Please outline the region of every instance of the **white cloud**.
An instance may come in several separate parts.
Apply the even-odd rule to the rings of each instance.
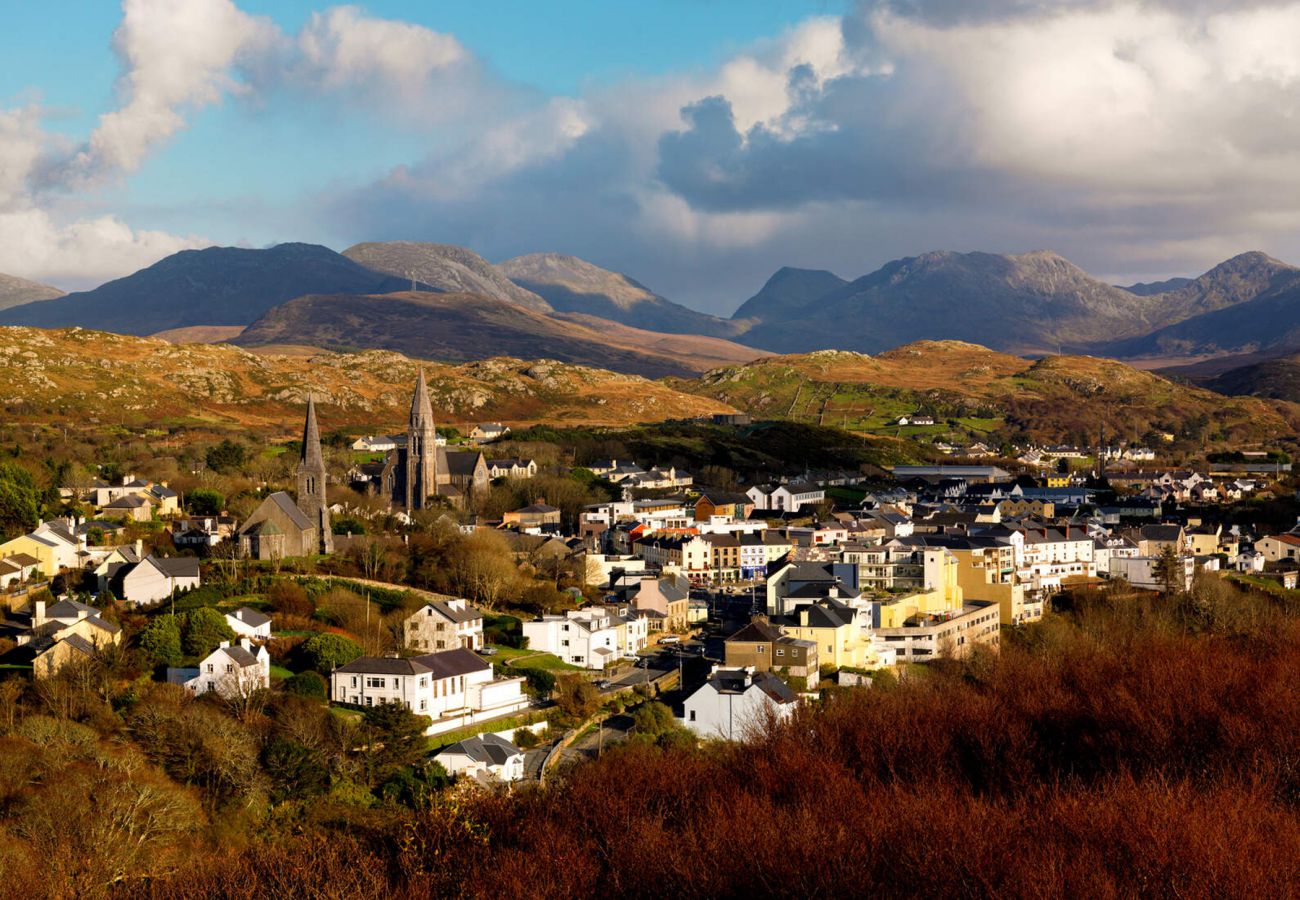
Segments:
[[[421,89],[430,78],[441,71],[469,61],[469,54],[455,37],[413,24],[367,17],[358,6],[341,6],[313,13],[297,39],[305,75],[319,79],[324,87],[336,89],[369,83],[402,93]]]

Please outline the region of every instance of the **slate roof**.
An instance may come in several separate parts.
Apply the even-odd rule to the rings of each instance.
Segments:
[[[165,575],[172,578],[193,577],[199,577],[200,573],[199,560],[195,557],[180,557],[160,558],[151,556],[147,559],[160,571]]]
[[[468,649],[458,648],[432,654],[415,657],[414,661],[425,667],[438,678],[446,678],[490,669],[490,664]]]
[[[522,751],[510,741],[493,733],[486,733],[463,740],[446,748],[438,754],[463,754],[478,762],[490,765],[504,765],[513,757],[520,755]]]
[[[449,475],[468,476],[474,474],[482,454],[476,451],[446,451],[445,456]]]
[[[271,622],[271,618],[246,606],[240,608],[229,614],[244,624],[254,628],[260,627]]]
[[[782,635],[779,629],[767,622],[755,619],[728,638],[726,642],[776,642]]]

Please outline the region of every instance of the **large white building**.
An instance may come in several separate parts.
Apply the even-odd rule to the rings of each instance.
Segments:
[[[401,703],[416,714],[428,716],[433,720],[428,733],[434,733],[519,711],[530,702],[522,692],[524,678],[494,679],[491,665],[468,649],[458,648],[410,658],[384,657],[361,657],[335,670],[331,676],[331,697],[334,702],[360,707],[370,707],[386,703]]]
[[[159,558],[151,555],[135,564],[129,564],[116,571],[109,585],[123,601],[135,605],[141,605],[155,603],[170,597],[173,593],[200,586],[200,572],[199,559],[192,557]]]
[[[767,484],[753,486],[746,492],[757,510],[767,510],[783,512],[797,512],[802,509],[815,506],[825,499],[824,489],[820,486],[809,482],[798,481],[782,484]]]
[[[626,656],[632,656],[645,647],[648,635],[648,618],[629,607],[590,607],[561,615],[547,615],[537,620],[523,622],[522,629],[530,649],[554,654],[568,664],[598,670]]]
[[[685,700],[682,724],[702,738],[732,740],[740,739],[764,727],[770,719],[781,720],[789,718],[797,704],[797,695],[776,675],[766,672],[756,672],[753,667],[734,669],[717,668],[709,679]]]

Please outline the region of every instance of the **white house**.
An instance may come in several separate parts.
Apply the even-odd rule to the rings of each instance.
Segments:
[[[270,617],[248,607],[241,608],[225,615],[226,622],[237,636],[261,640],[270,639],[272,631],[272,621]]]
[[[522,628],[530,649],[553,653],[568,664],[599,670],[625,656],[632,656],[644,648],[648,635],[648,619],[628,608],[604,607],[591,607],[582,610],[570,611],[564,615],[547,615],[537,620],[524,622]]]
[[[397,447],[397,442],[392,436],[382,435],[361,436],[351,444],[351,450],[363,452],[383,452],[392,450]]]
[[[803,508],[816,506],[825,499],[824,489],[818,485],[803,481],[797,481],[776,485],[757,485],[747,490],[747,495],[754,503],[756,509],[790,512],[797,512]]]
[[[484,646],[482,613],[465,599],[449,597],[427,603],[402,622],[405,645],[411,649],[434,652],[464,647],[471,650],[481,650]]]
[[[456,743],[439,752],[434,758],[448,773],[461,777],[468,777],[505,782],[520,781],[524,776],[524,753],[510,741],[496,734],[486,732]]]
[[[1139,556],[1135,557],[1114,557],[1110,560],[1109,569],[1111,578],[1123,578],[1133,587],[1148,590],[1159,591],[1164,589],[1164,583],[1154,574],[1160,558],[1152,556]],[[1190,556],[1179,556],[1179,562],[1182,568],[1182,590],[1189,590],[1195,571],[1195,559]]]
[[[468,649],[458,648],[437,653],[407,658],[385,657],[361,657],[335,670],[331,676],[331,697],[334,702],[366,707],[387,703],[401,703],[416,714],[429,716],[433,721],[427,733],[433,734],[519,711],[530,703],[522,691],[524,678],[494,679],[491,665]]]
[[[503,437],[510,432],[510,428],[500,423],[478,423],[469,433],[470,439],[477,443],[489,442]]]
[[[253,650],[251,642],[245,637],[236,646],[224,641],[195,668],[169,668],[167,675],[169,683],[180,684],[195,695],[213,692],[227,699],[245,697],[255,690],[270,688],[270,655],[264,646]]]
[[[198,587],[200,583],[200,570],[198,558],[189,557],[159,558],[151,555],[137,563],[124,565],[113,576],[109,585],[118,597],[128,603],[138,605],[158,602],[171,596],[173,592]]]
[[[797,695],[775,674],[755,671],[753,667],[737,669],[716,668],[710,678],[685,700],[682,724],[704,739],[736,740],[764,726],[771,717],[780,721],[789,717],[797,704]]]

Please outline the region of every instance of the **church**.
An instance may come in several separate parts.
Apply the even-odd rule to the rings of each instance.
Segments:
[[[326,492],[327,472],[321,449],[319,430],[313,398],[309,396],[297,474],[297,500],[281,490],[266,498],[240,528],[237,536],[240,555],[246,558],[268,560],[304,556],[320,553],[327,554],[333,552],[333,538]]]
[[[418,377],[412,401],[408,430],[405,442],[389,452],[378,477],[378,491],[395,505],[410,511],[450,506],[463,507],[469,505],[475,494],[487,488],[491,480],[485,457],[479,451],[450,451],[438,441],[425,375],[422,369]]]

